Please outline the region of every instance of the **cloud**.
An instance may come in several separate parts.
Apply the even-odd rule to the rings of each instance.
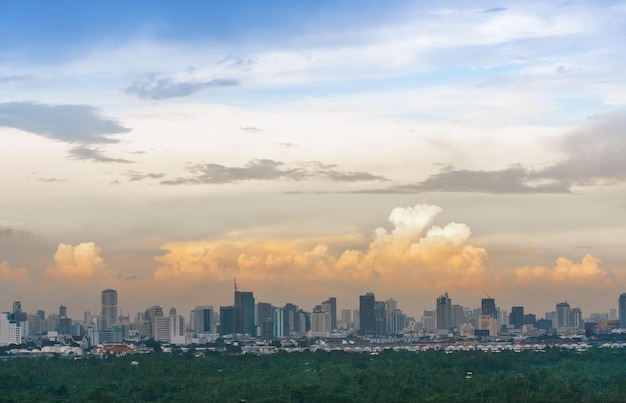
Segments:
[[[603,266],[601,261],[591,255],[587,255],[582,258],[581,263],[576,263],[564,257],[558,258],[554,267],[549,268],[540,266],[532,267],[523,267],[515,270],[516,281],[520,284],[525,286],[542,287],[553,287],[565,284],[571,286],[586,288],[602,288],[611,286],[615,284],[612,274]]]
[[[100,115],[97,108],[86,105],[51,105],[27,102],[10,102],[8,103],[0,103],[0,126],[14,128],[36,134],[51,139],[72,143],[95,144],[116,143],[120,140],[110,137],[115,134],[126,133],[131,130],[125,127],[118,122]]]
[[[571,193],[574,186],[593,186],[611,184],[626,181],[626,137],[623,129],[626,125],[626,111],[622,110],[603,115],[594,116],[583,125],[564,136],[558,147],[566,156],[563,160],[540,169],[531,169],[518,165],[499,170],[464,170],[446,166],[440,172],[430,176],[424,181],[412,184],[395,185],[385,188],[354,191],[351,193],[392,194],[406,194],[426,192],[475,192],[501,194],[530,193]]]
[[[249,160],[243,167],[229,167],[217,164],[200,164],[192,166],[187,169],[195,176],[164,181],[160,183],[167,185],[194,184],[221,184],[255,180],[292,180],[299,181],[309,179],[318,179],[342,182],[387,180],[383,177],[363,172],[345,172],[335,170],[336,165],[328,165],[315,161],[296,163],[289,167],[285,163],[268,159]]]
[[[68,152],[71,157],[76,160],[80,160],[97,162],[106,163],[134,163],[134,161],[124,159],[114,158],[109,157],[105,156],[99,148],[89,147],[74,147]]]
[[[166,174],[158,173],[141,173],[133,170],[129,170],[126,174],[126,175],[129,179],[129,181],[138,181],[146,179],[159,179],[163,178]]]
[[[277,289],[292,289],[296,293],[318,293],[338,289],[349,290],[368,288],[373,284],[390,291],[413,292],[419,289],[449,289],[463,287],[480,287],[485,280],[487,272],[483,262],[487,255],[484,249],[471,245],[469,241],[471,232],[465,224],[450,223],[442,227],[433,225],[435,218],[442,210],[436,206],[418,204],[413,207],[394,209],[388,217],[393,229],[378,228],[374,232],[372,240],[362,248],[338,249],[336,245],[315,242],[315,240],[301,241],[259,240],[221,241],[203,244],[184,244],[167,246],[169,253],[155,259],[162,264],[154,274],[155,281],[159,282],[212,280],[218,283],[229,281],[234,276],[252,284],[260,284]]]
[[[55,245],[41,235],[28,231],[20,229],[0,226],[0,258],[8,261],[15,265],[27,267],[45,267],[51,254],[55,249]]]
[[[263,132],[263,130],[256,127],[249,126],[247,127],[242,127],[241,130],[252,133],[258,133]]]
[[[486,13],[497,13],[502,12],[507,10],[507,8],[503,7],[493,7],[495,8],[491,8],[483,11]]]
[[[476,192],[505,194],[518,193],[570,193],[570,183],[555,179],[539,177],[520,166],[514,166],[506,169],[495,171],[452,170],[446,169],[417,184],[399,185],[388,188],[390,193],[449,192]]]
[[[67,182],[67,180],[66,179],[62,179],[51,177],[45,178],[47,177],[40,177],[42,178],[38,178],[37,181],[42,182],[50,183]]]
[[[568,157],[563,161],[535,173],[536,177],[551,178],[570,182],[575,185],[586,186],[591,186],[604,183],[608,181],[626,181],[626,137],[623,132],[626,125],[626,110],[619,110],[608,114],[595,116],[587,120],[585,124],[565,137],[559,145],[561,149],[567,153]]]
[[[28,278],[28,272],[26,268],[22,267],[16,269],[11,267],[7,261],[2,261],[0,264],[0,278],[4,282],[26,282]]]
[[[147,98],[157,100],[180,97],[185,97],[209,88],[222,87],[228,87],[240,85],[238,80],[225,78],[215,79],[209,81],[199,82],[176,82],[170,78],[162,78],[158,79],[151,77],[146,80],[136,82],[124,89],[125,94],[135,95],[141,98]]]
[[[10,76],[0,76],[0,84],[2,83],[6,83],[24,80],[30,77],[26,75],[12,75]]]
[[[116,274],[108,269],[101,255],[101,249],[92,242],[85,242],[74,246],[67,244],[60,243],[54,256],[54,265],[48,267],[45,273],[46,277],[61,279],[66,281],[79,282],[85,282],[97,278],[107,278],[116,277]]]
[[[218,64],[222,64],[228,68],[248,70],[251,65],[257,64],[255,60],[249,57],[246,57],[231,55],[225,57],[218,61]]]

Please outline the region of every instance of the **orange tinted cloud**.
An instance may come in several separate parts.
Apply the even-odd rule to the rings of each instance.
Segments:
[[[28,277],[28,273],[27,269],[22,267],[18,268],[12,268],[8,262],[4,261],[0,263],[0,278],[4,281],[13,281],[22,282],[26,281]]]
[[[62,279],[66,281],[79,282],[84,282],[89,280],[116,277],[116,274],[108,269],[103,259],[100,255],[102,250],[92,242],[86,242],[74,246],[60,243],[54,256],[54,265],[48,267],[45,273],[45,277]]]
[[[218,282],[231,281],[234,276],[259,288],[308,293],[327,293],[331,290],[344,289],[355,293],[374,288],[385,290],[389,293],[413,292],[417,289],[436,289],[468,287],[481,287],[487,275],[484,264],[487,254],[485,250],[470,244],[471,230],[464,224],[450,223],[442,227],[432,225],[441,208],[429,205],[418,205],[411,207],[394,209],[389,216],[392,229],[377,228],[369,244],[361,248],[337,249],[333,244],[290,241],[241,240],[234,242],[223,241],[204,244],[168,245],[169,253],[156,259],[162,264],[155,273],[154,280],[159,282],[204,280]]]
[[[550,268],[538,266],[539,267],[525,267],[514,270],[517,282],[524,285],[539,286],[555,286],[566,285],[580,287],[592,287],[596,288],[609,287],[615,284],[610,273],[603,266],[601,260],[596,258],[591,255],[587,255],[582,258],[581,263],[576,263],[564,257],[558,258],[554,267]]]

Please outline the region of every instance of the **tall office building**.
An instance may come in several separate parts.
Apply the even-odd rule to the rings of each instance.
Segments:
[[[431,331],[436,329],[435,311],[429,310],[424,310],[424,311],[423,315],[421,319],[422,323],[422,326],[425,331]]]
[[[273,329],[272,334],[273,338],[282,338],[285,336],[284,332],[285,328],[284,323],[284,312],[282,308],[274,307],[272,309]]]
[[[235,333],[246,334],[253,336],[256,336],[255,318],[255,300],[252,292],[235,291],[234,317],[235,321]]]
[[[212,333],[213,319],[213,306],[198,306],[191,311],[190,318],[190,325],[196,335],[203,334],[207,334]]]
[[[283,308],[284,322],[284,332],[283,332],[285,336],[289,336],[294,334],[299,331],[300,331],[299,327],[298,314],[298,308],[295,304],[291,303],[287,303]]]
[[[578,308],[574,308],[569,311],[568,320],[568,326],[574,328],[584,328],[584,322],[581,309],[577,307]]]
[[[337,328],[337,302],[335,297],[330,297],[327,301],[327,302],[330,306],[331,324],[331,330],[336,330]]]
[[[359,330],[361,334],[371,335],[375,334],[376,330],[375,305],[375,294],[370,292],[365,295],[361,295],[359,298]]]
[[[392,298],[389,298],[389,299],[385,301],[386,317],[387,333],[393,333],[392,327],[393,321],[392,317],[394,312],[398,309],[397,306],[397,301]]]
[[[565,328],[570,326],[569,322],[570,316],[570,306],[567,302],[563,302],[556,305],[556,328]]]
[[[258,302],[257,305],[257,312],[256,316],[257,320],[257,325],[262,327],[263,322],[268,319],[272,321],[272,327],[273,325],[273,307],[270,303]]]
[[[618,301],[619,321],[619,325],[621,329],[626,329],[626,293],[622,293],[619,297]]]
[[[436,325],[438,330],[448,330],[452,328],[452,304],[447,292],[445,294],[437,298],[436,303]]]
[[[463,325],[466,321],[465,314],[464,310],[462,306],[457,304],[453,304],[455,305],[452,305],[452,327],[459,329],[461,329]]]
[[[347,309],[342,309],[341,312],[341,328],[345,330],[350,329],[353,327],[352,314],[351,310]]]
[[[235,308],[232,306],[227,306],[223,307],[220,307],[220,316],[219,335],[227,335],[235,333],[235,325],[234,321],[235,313]]]
[[[375,301],[374,309],[375,313],[375,335],[387,335],[386,306],[385,302],[381,301]]]
[[[522,306],[515,306],[511,308],[511,311],[509,319],[510,324],[514,326],[515,328],[519,329],[523,326],[525,321],[524,318],[525,316],[524,311],[524,307]]]
[[[495,319],[498,319],[497,311],[495,303],[495,300],[492,298],[483,298],[481,301],[481,307],[482,315],[486,315],[491,317]]]
[[[101,319],[102,319],[104,328],[109,328],[117,323],[117,301],[118,303],[117,295],[117,291],[112,289],[106,289],[101,292]]]
[[[67,310],[66,306],[62,305],[59,308],[59,318],[67,318]]]

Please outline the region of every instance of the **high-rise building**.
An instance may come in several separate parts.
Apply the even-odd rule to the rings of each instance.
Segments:
[[[234,320],[235,318],[235,333],[246,334],[253,336],[256,336],[255,318],[255,300],[252,292],[235,291]]]
[[[337,329],[337,302],[335,297],[331,297],[327,300],[330,305],[331,323],[331,331]]]
[[[320,308],[322,307],[316,307],[311,314],[311,331],[310,333],[311,337],[326,337],[330,336],[331,330],[331,315],[329,311],[325,311]]]
[[[398,309],[396,300],[392,298],[390,298],[385,301],[386,317],[387,333],[393,333],[392,326],[393,321],[392,316],[393,316],[393,312]]]
[[[447,292],[445,294],[437,298],[436,303],[436,325],[438,330],[448,330],[452,328],[452,304]]]
[[[284,332],[285,328],[284,323],[284,312],[282,308],[275,307],[272,309],[273,329],[272,334],[273,338],[282,338],[285,336]]]
[[[294,334],[300,330],[299,328],[298,313],[298,308],[295,304],[291,303],[287,303],[283,308],[284,322],[284,330],[283,332],[285,336],[289,336]]]
[[[0,346],[4,346],[12,344],[20,344],[23,335],[22,333],[22,329],[15,320],[10,319],[11,313],[3,312],[5,313],[0,313]]]
[[[374,311],[375,313],[375,334],[379,335],[383,335],[387,334],[386,313],[386,306],[385,302],[381,301],[375,301]]]
[[[565,328],[570,326],[569,321],[570,306],[568,302],[564,302],[556,304],[556,328]]]
[[[522,306],[515,306],[511,308],[511,312],[509,318],[509,323],[515,327],[515,328],[520,329],[524,324],[524,307]]]
[[[466,321],[464,310],[462,306],[457,304],[453,304],[455,305],[452,305],[452,327],[454,328],[461,329],[462,326]]]
[[[190,318],[190,325],[196,335],[203,334],[207,334],[212,333],[213,319],[213,306],[198,306],[191,311]]]
[[[117,323],[117,314],[118,316],[117,306],[118,300],[117,291],[112,289],[106,289],[101,292],[101,318],[103,322],[103,327],[107,328],[111,327]]]
[[[527,325],[535,325],[537,320],[535,314],[530,313],[524,315],[524,324]]]
[[[622,293],[619,297],[618,301],[619,321],[619,325],[621,329],[626,329],[626,293]]]
[[[422,318],[421,317],[422,325],[424,331],[431,331],[436,329],[436,324],[435,311],[429,310],[424,310],[424,312]]]
[[[67,318],[67,308],[63,305],[62,304],[59,308],[59,318]]]
[[[488,331],[489,336],[498,336],[497,324],[497,320],[489,315],[480,315],[478,321],[478,330]]]
[[[360,329],[360,310],[356,309],[354,309],[352,313],[353,323],[353,328],[357,330]]]
[[[261,326],[266,319],[272,320],[272,327],[273,325],[273,307],[270,303],[258,302],[257,305],[257,312],[256,316],[257,320],[257,326]]]
[[[582,312],[579,307],[575,308],[574,308],[569,311],[568,320],[568,326],[574,328],[584,328],[584,322],[582,314]]]
[[[235,310],[233,306],[226,306],[224,307],[220,307],[220,316],[219,335],[227,335],[235,333],[235,325],[234,320],[235,314],[234,312]]]
[[[359,329],[360,333],[368,335],[372,335],[376,333],[375,301],[375,294],[370,292],[366,294],[359,297]]]
[[[185,327],[185,323],[184,316],[176,314],[169,316],[169,340],[172,342],[178,342],[180,339],[184,344]]]
[[[341,312],[341,328],[345,330],[351,329],[353,326],[352,318],[352,314],[351,310],[347,309],[342,309]]]
[[[494,298],[483,298],[481,301],[481,309],[482,315],[486,315],[491,317],[495,319],[498,319],[497,311]]]

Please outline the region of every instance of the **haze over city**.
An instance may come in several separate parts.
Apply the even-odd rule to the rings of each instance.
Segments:
[[[587,314],[617,308],[617,297],[626,290],[626,108],[624,1],[548,3],[544,2],[289,2],[272,1],[99,3],[0,1],[0,311],[9,311],[13,301],[21,301],[24,311],[55,310],[62,304],[77,318],[86,310],[99,311],[101,290],[118,290],[120,311],[132,315],[156,304],[188,313],[195,305],[232,305],[234,276],[242,290],[254,291],[256,300],[281,305],[290,302],[307,309],[334,295],[340,308],[358,308],[358,296],[371,291],[380,299],[395,298],[404,312],[417,318],[446,291],[459,305],[476,307],[487,292],[503,308],[520,305],[539,316],[566,300]]]

